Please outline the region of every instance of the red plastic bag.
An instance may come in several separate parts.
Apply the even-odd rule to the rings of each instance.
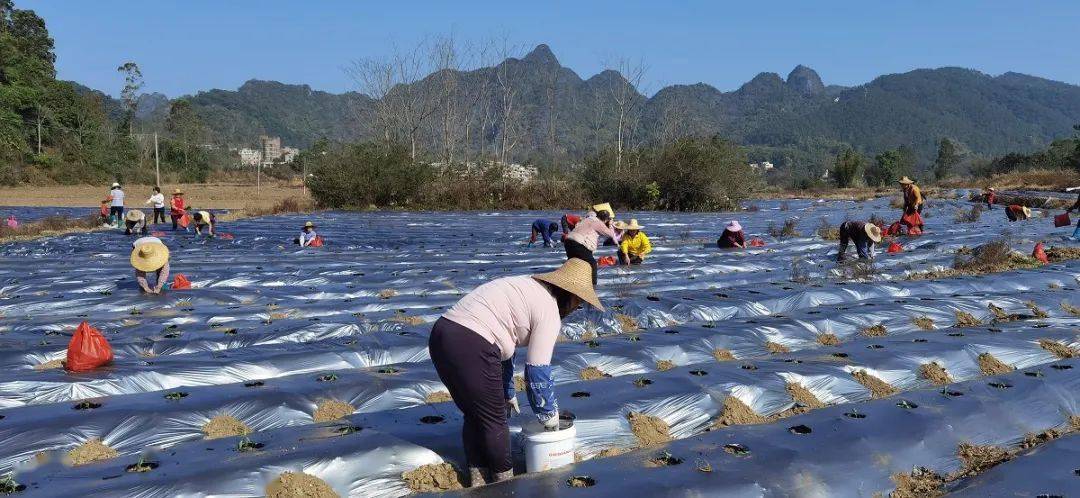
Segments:
[[[890,225],[888,229],[885,231],[884,235],[889,236],[894,236],[902,234],[902,224],[898,221]]]
[[[308,244],[308,247],[321,247],[325,244],[321,236],[317,235],[316,235],[312,241]]]
[[[191,284],[184,274],[176,274],[171,288],[173,290],[180,290],[191,289]]]
[[[183,216],[182,215],[178,221],[179,225],[185,228],[188,228],[191,222],[191,215],[185,212]]]
[[[113,358],[113,353],[105,337],[96,329],[83,321],[77,328],[69,344],[66,358],[65,369],[74,372],[82,372],[89,371],[111,362]]]
[[[224,240],[233,240],[234,236],[230,233],[222,233],[218,235],[218,237]]]
[[[892,241],[888,248],[887,248],[886,252],[891,254],[894,253],[899,253],[903,251],[902,245],[895,241]]]
[[[1044,246],[1043,242],[1038,242],[1035,246],[1033,252],[1031,256],[1043,263],[1049,263],[1049,260],[1044,250]]]
[[[613,256],[604,256],[597,259],[598,266],[603,267],[615,266],[617,263],[617,259]]]
[[[920,236],[922,233],[922,229],[918,226],[913,226],[908,229],[907,234],[909,236]]]
[[[749,245],[752,247],[763,247],[766,245],[764,241],[762,239],[758,238],[753,238],[752,240],[751,238]]]
[[[1057,228],[1068,226],[1072,224],[1070,217],[1068,213],[1063,213],[1054,217],[1054,226]]]
[[[156,237],[163,237],[167,234],[163,231],[152,231],[149,235]]]

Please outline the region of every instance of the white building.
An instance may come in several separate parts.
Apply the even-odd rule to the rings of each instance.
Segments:
[[[240,164],[243,166],[257,166],[262,160],[262,155],[261,151],[253,149],[243,148],[239,150]]]
[[[762,172],[766,172],[772,170],[775,166],[770,162],[764,161],[759,163],[750,163],[749,165],[752,169],[757,170],[761,170]]]
[[[301,150],[297,148],[285,146],[281,148],[281,154],[280,158],[281,162],[286,163],[292,163]]]

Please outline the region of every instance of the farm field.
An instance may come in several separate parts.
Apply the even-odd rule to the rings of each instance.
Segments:
[[[909,279],[908,275],[951,268],[957,254],[1001,238],[1025,255],[1041,240],[1049,248],[1080,247],[1039,211],[1027,222],[1007,223],[1000,205],[970,222],[953,219],[973,206],[962,191],[955,199],[931,198],[925,235],[898,239],[904,251],[890,255],[880,248],[873,270],[835,263],[836,241],[819,237],[818,226],[878,215],[891,222],[899,214],[886,197],[865,201],[760,201],[738,214],[620,213],[643,224],[656,250],[641,268],[601,268],[598,291],[609,311],[579,310],[565,320],[553,363],[559,405],[576,418],[576,465],[465,491],[447,464],[462,469],[461,416],[436,376],[426,350],[429,325],[464,293],[493,277],[544,272],[565,260],[562,248],[525,247],[531,220],[560,213],[514,212],[478,213],[332,212],[244,219],[219,226],[233,239],[196,239],[187,232],[165,232],[173,272],[188,276],[194,289],[140,296],[128,261],[130,239],[110,230],[0,245],[0,474],[12,474],[0,488],[28,496],[284,496],[305,486],[317,496],[396,496],[443,491],[479,496],[611,496],[621,492],[650,496],[898,496],[1071,495],[1080,490],[1077,459],[1080,447],[1080,259],[986,275]],[[58,368],[72,333],[83,320],[103,331],[116,355],[111,367],[76,375]],[[713,243],[732,216],[767,245],[743,251],[722,252]],[[306,220],[313,220],[329,243],[323,248],[301,250],[290,243]],[[798,233],[776,238],[768,233],[791,218]],[[532,416],[527,408],[510,422],[515,431]],[[521,353],[515,360],[519,376],[525,365]]]

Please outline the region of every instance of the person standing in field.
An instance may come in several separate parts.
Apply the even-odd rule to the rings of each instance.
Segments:
[[[912,228],[917,228],[919,233],[923,230],[924,224],[921,214],[923,203],[923,199],[921,191],[914,181],[905,176],[898,181],[902,185],[903,205],[903,214],[901,218],[901,222],[909,227],[909,233],[913,232]]]
[[[124,214],[125,195],[119,183],[114,182],[111,187],[109,198],[110,204],[110,220],[118,229]]]
[[[182,190],[178,188],[173,191],[170,207],[170,215],[172,222],[172,227],[173,231],[177,230],[179,221],[186,215],[185,206],[185,202]]]
[[[152,205],[153,211],[152,224],[165,223],[165,216],[164,212],[165,204],[164,196],[159,187],[155,186],[153,189],[153,193],[145,203]]]
[[[551,363],[553,352],[560,336],[561,321],[585,302],[600,311],[604,310],[591,283],[589,264],[574,257],[554,271],[542,274],[504,277],[487,282],[467,294],[436,321],[429,335],[430,358],[440,379],[463,414],[462,443],[472,486],[507,480],[513,476],[508,419],[520,410],[516,395],[513,358],[518,347],[526,348],[524,376],[528,400],[537,420],[548,430],[559,429],[559,408],[554,389]]]
[[[988,187],[984,195],[986,201],[987,209],[994,209],[992,207],[996,200],[996,189],[993,187]]]
[[[1066,213],[1070,213],[1075,210],[1080,211],[1080,187],[1077,187],[1078,192],[1078,196],[1076,202],[1070,207],[1066,211]],[[1080,240],[1080,220],[1078,220],[1076,227],[1072,236],[1075,239]]]
[[[568,259],[577,258],[589,263],[592,269],[592,280],[595,287],[597,280],[597,262],[594,256],[600,237],[608,237],[618,242],[618,237],[612,228],[611,211],[602,210],[598,212],[592,212],[583,219],[577,223],[564,242],[565,251]]]

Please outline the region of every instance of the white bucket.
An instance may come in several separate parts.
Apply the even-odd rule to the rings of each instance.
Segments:
[[[574,463],[574,448],[576,437],[576,428],[570,422],[566,428],[556,431],[545,431],[542,425],[534,420],[522,426],[522,434],[524,441],[526,461],[526,469],[527,473],[540,472],[565,466]]]

